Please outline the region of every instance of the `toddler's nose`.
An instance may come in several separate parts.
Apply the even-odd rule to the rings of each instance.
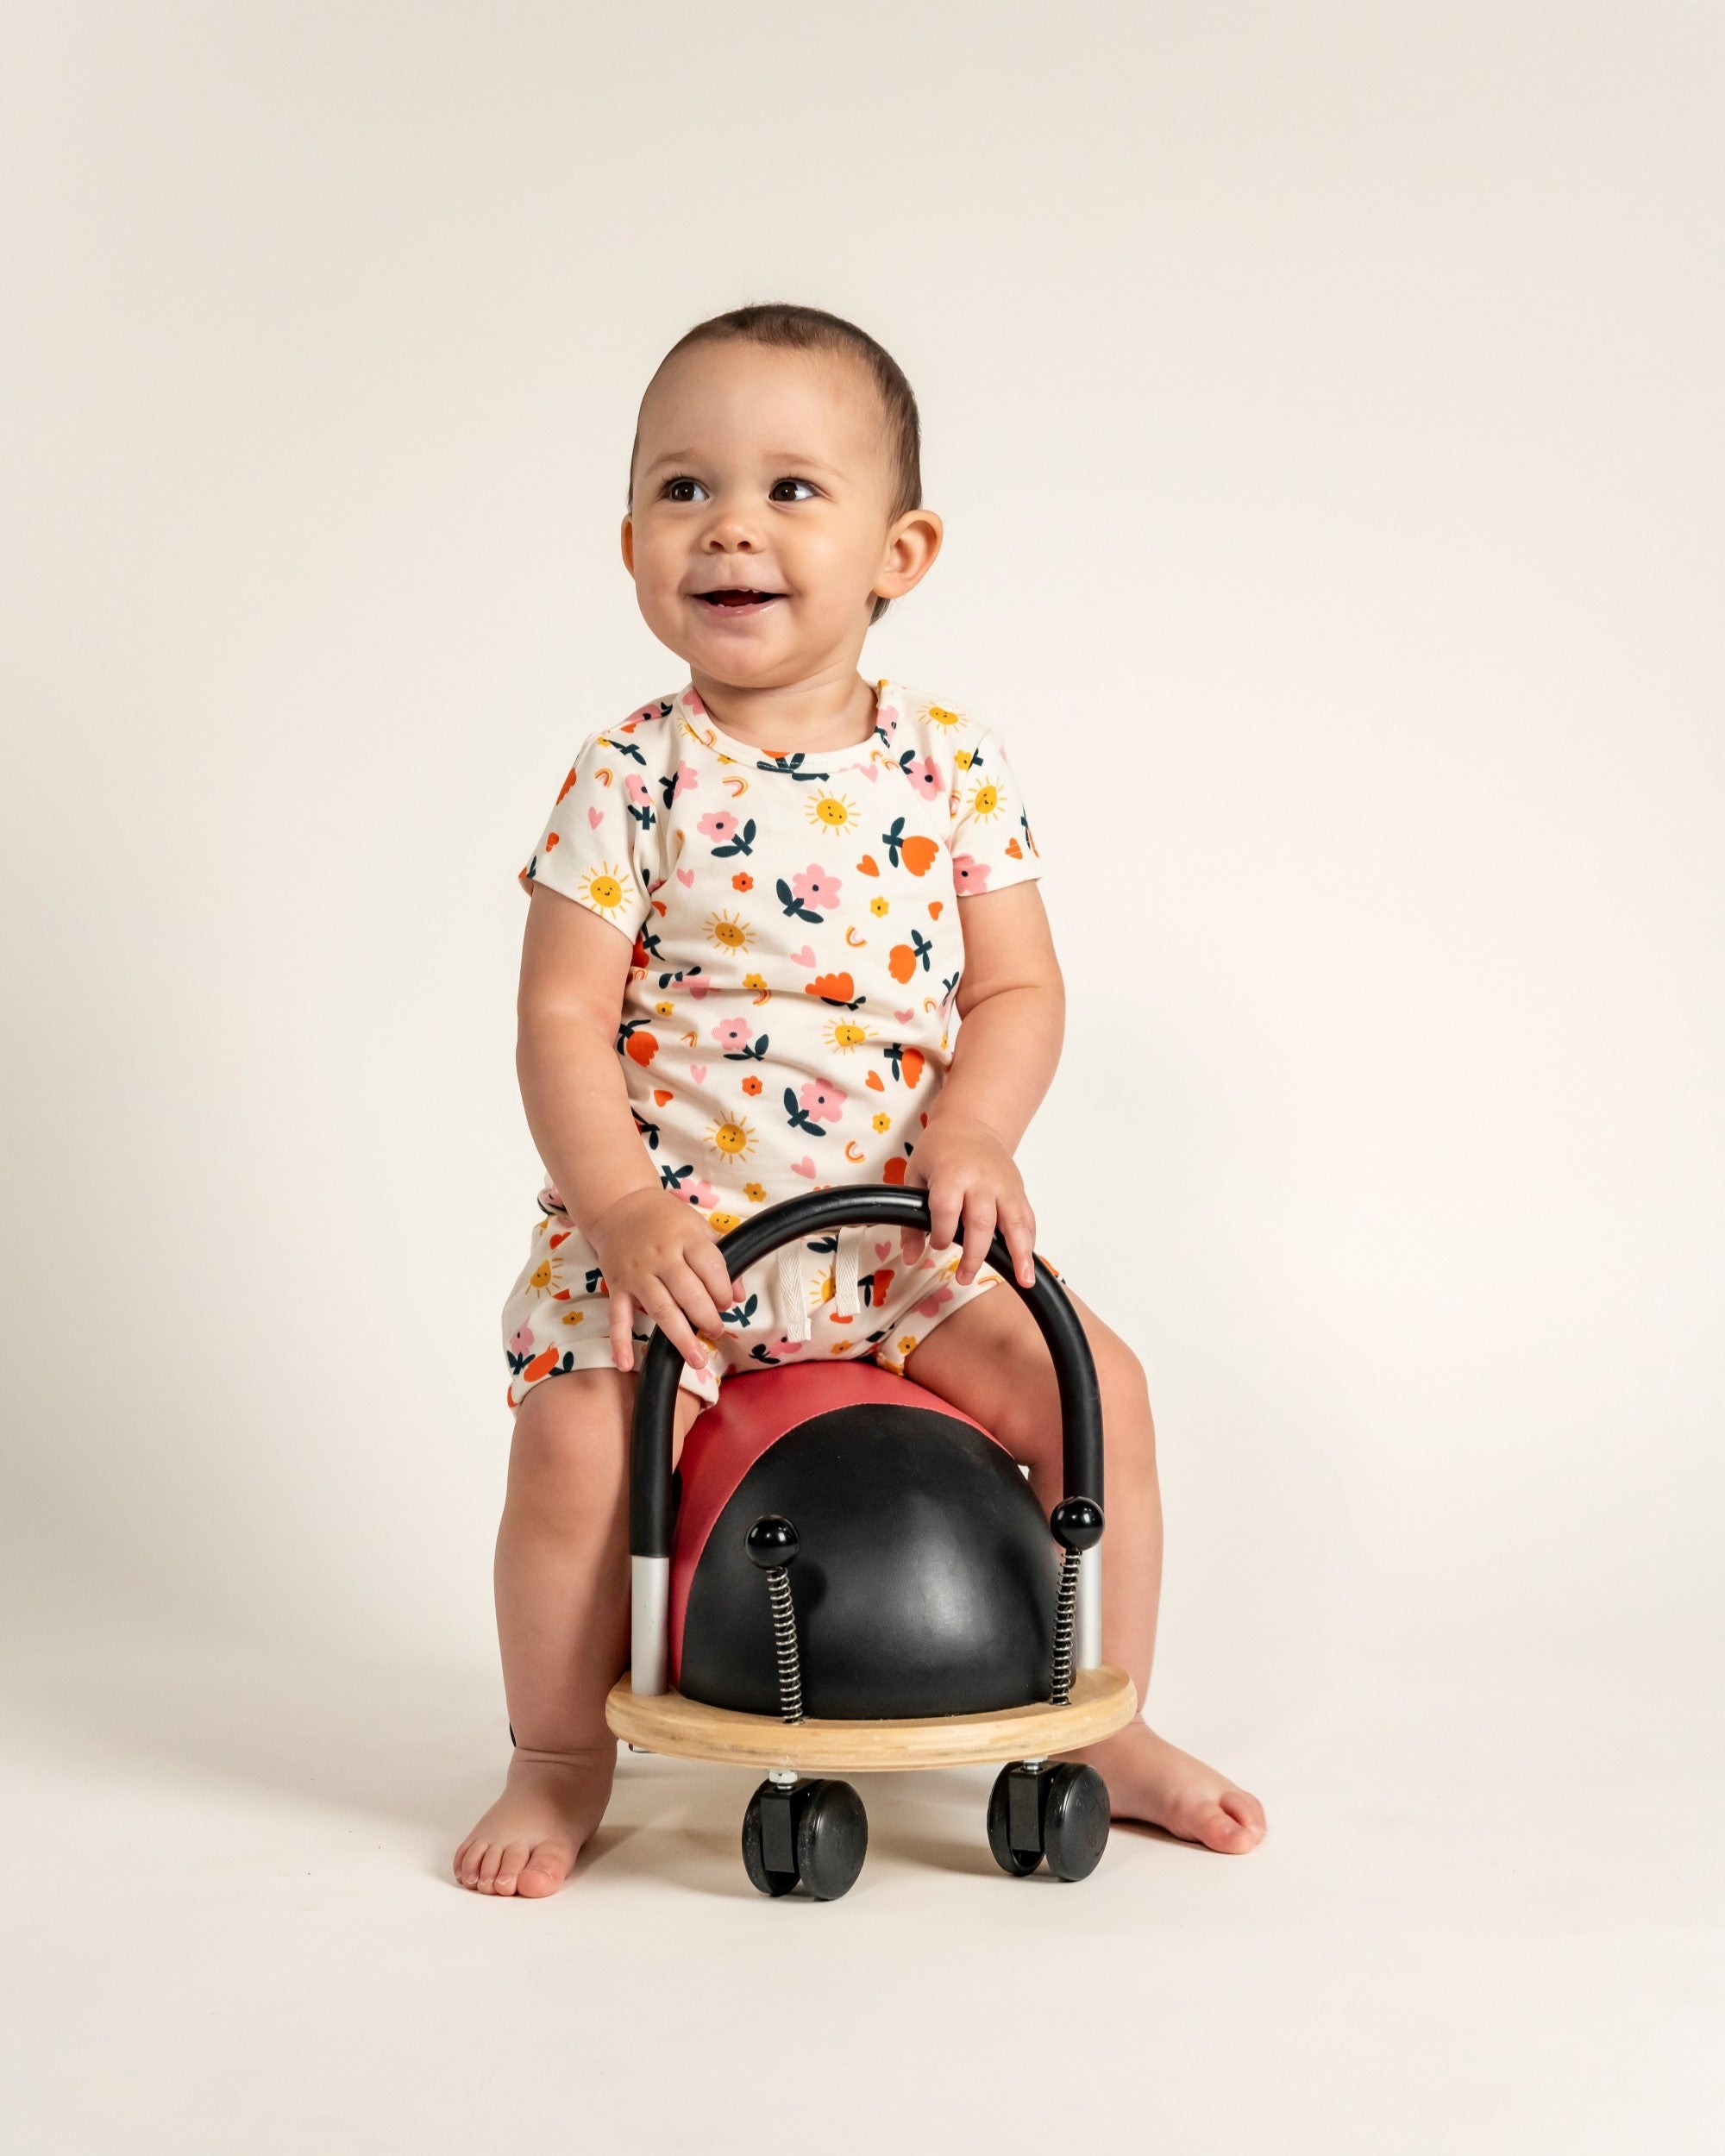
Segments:
[[[744,513],[736,509],[721,511],[708,526],[703,541],[704,550],[718,554],[733,552],[757,553],[761,550],[762,542],[759,531]]]

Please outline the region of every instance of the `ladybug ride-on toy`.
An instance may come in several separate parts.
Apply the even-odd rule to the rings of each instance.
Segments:
[[[1050,1758],[1124,1727],[1138,1709],[1132,1681],[1099,1655],[1103,1433],[1095,1367],[1080,1320],[1053,1274],[1038,1258],[1032,1288],[1016,1288],[1010,1255],[997,1235],[989,1261],[1028,1304],[1053,1357],[1062,1414],[1064,1495],[1045,1523],[1022,1472],[1002,1445],[944,1401],[868,1362],[786,1366],[731,1379],[689,1430],[674,1482],[673,1423],[681,1357],[660,1332],[643,1359],[634,1413],[631,1459],[631,1668],[609,1695],[608,1725],[636,1749],[765,1769],[743,1821],[743,1861],[759,1891],[834,1899],[850,1888],[866,1854],[867,1816],[855,1789],[834,1774],[1003,1762],[988,1806],[987,1838],[1003,1871],[1078,1880],[1095,1869],[1108,1837],[1108,1792],[1094,1767]],[[868,1185],[820,1192],[766,1209],[718,1245],[734,1279],[783,1244],[869,1223],[928,1232],[925,1193]]]

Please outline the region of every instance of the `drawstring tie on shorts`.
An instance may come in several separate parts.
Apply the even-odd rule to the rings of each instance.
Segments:
[[[800,1242],[781,1247],[776,1255],[776,1297],[785,1338],[806,1342],[812,1335],[812,1306],[807,1273],[808,1247]],[[860,1278],[862,1228],[850,1227],[837,1231],[834,1255],[834,1315],[842,1318],[856,1318],[860,1310]]]

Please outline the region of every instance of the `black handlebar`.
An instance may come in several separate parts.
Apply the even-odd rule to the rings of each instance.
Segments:
[[[1063,1506],[1088,1502],[1100,1514],[1103,1494],[1103,1454],[1100,1392],[1093,1358],[1077,1313],[1050,1269],[1038,1257],[1033,1287],[1019,1287],[1003,1237],[994,1235],[988,1262],[1024,1300],[1050,1348],[1056,1372],[1063,1423]],[[682,1357],[666,1335],[656,1328],[642,1362],[632,1423],[630,1477],[630,1550],[635,1557],[665,1557],[670,1555],[672,1520],[671,1470],[674,1406]],[[926,1194],[920,1189],[867,1185],[839,1188],[797,1197],[769,1207],[726,1236],[718,1246],[734,1281],[779,1246],[810,1235],[853,1225],[881,1224],[927,1234],[931,1223]]]

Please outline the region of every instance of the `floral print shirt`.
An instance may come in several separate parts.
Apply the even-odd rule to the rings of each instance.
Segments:
[[[968,717],[881,681],[874,735],[862,745],[821,754],[775,754],[724,736],[693,687],[645,705],[581,748],[519,882],[543,884],[610,922],[634,943],[617,1043],[637,1129],[665,1188],[685,1196],[723,1233],[763,1205],[842,1181],[899,1183],[950,1060],[963,947],[957,900],[1038,876],[1038,858],[1016,783],[995,736]],[[561,1213],[559,1194],[547,1185],[541,1209]]]

